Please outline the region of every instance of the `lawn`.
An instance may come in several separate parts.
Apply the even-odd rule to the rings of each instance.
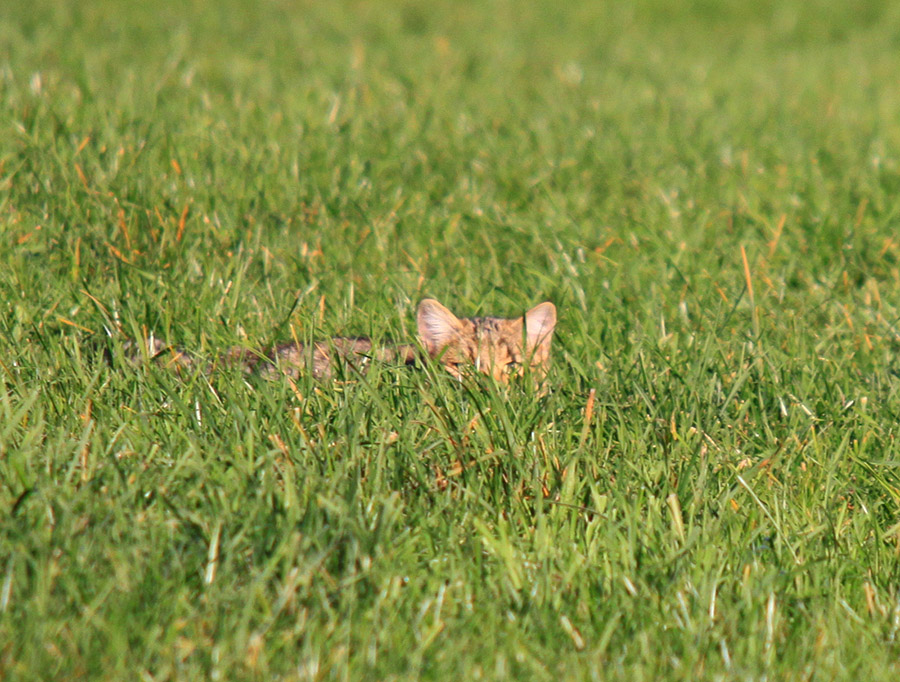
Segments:
[[[900,680],[900,78],[900,8],[892,2],[652,0],[609,2],[394,0],[159,2],[33,0],[0,3],[0,677],[4,680],[447,680]],[[208,375],[128,360],[127,342],[154,334],[210,359],[227,348],[344,334],[411,341],[417,302],[428,295],[463,315],[516,315],[547,299],[560,310],[547,393],[517,383],[504,389],[476,376],[458,383],[437,367],[376,366],[364,377],[347,372],[334,381],[248,378],[235,368]]]

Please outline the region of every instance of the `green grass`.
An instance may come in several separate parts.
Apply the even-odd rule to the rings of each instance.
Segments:
[[[900,230],[900,15],[894,3],[688,1],[619,3],[496,2],[55,2],[0,2],[0,678],[19,679],[305,679],[896,680],[900,674],[900,445]],[[207,378],[124,361],[123,342],[152,332],[208,357],[229,346],[341,333],[412,339],[415,303],[434,295],[460,314],[515,314],[549,298],[560,310],[549,395],[453,381],[436,370],[383,369],[333,385],[247,380],[236,371]]]

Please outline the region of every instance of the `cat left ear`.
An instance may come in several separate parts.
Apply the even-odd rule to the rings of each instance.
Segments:
[[[417,314],[417,328],[419,336],[428,353],[434,357],[463,331],[462,323],[451,311],[434,299],[424,299],[419,304]]]
[[[544,302],[534,307],[525,314],[525,322],[527,346],[530,351],[537,349],[548,350],[551,342],[557,319],[556,308],[552,302]]]

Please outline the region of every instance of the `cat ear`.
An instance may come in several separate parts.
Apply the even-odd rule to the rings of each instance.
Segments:
[[[549,351],[549,347],[551,342],[557,319],[555,305],[550,302],[544,302],[534,307],[525,314],[525,322],[527,346],[530,352],[539,349],[543,352]]]
[[[433,356],[437,354],[463,331],[462,323],[453,313],[437,301],[433,299],[424,299],[419,304],[417,314],[417,323],[418,335],[429,354]]]

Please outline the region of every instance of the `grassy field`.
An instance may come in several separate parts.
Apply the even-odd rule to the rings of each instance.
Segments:
[[[900,675],[900,362],[900,9],[891,2],[646,0],[630,3],[523,1],[154,2],[0,2],[0,678],[7,680],[345,679],[896,680]],[[228,346],[342,334],[411,339],[417,301],[434,296],[460,314],[515,314],[548,299],[560,308],[549,394],[452,380],[437,370],[380,369],[335,383],[248,380],[236,370],[208,377],[125,362],[124,342],[154,333],[209,358]]]

